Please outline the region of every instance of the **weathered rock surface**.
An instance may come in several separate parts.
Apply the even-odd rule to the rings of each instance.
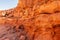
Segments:
[[[60,40],[60,0],[18,0],[18,2],[17,7],[13,8],[14,9],[5,10],[1,10],[0,13],[0,26],[1,24],[0,28],[1,32],[0,30],[0,39],[3,40]],[[8,27],[5,26],[8,25]],[[3,34],[3,38],[2,36]],[[8,39],[5,39],[6,38]]]

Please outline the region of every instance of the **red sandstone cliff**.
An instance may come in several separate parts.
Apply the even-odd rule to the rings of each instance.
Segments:
[[[13,26],[10,27],[15,28],[16,28],[17,32],[19,30],[19,28],[21,28],[22,27],[22,29],[20,29],[21,31],[23,29],[23,28],[24,26],[24,31],[22,34],[26,32],[26,34],[23,38],[26,36],[27,36],[27,39],[26,38],[21,40],[26,40],[24,39],[28,40],[60,40],[60,0],[48,0],[50,1],[46,0],[18,0],[18,2],[17,7],[13,8],[14,9],[4,10],[0,11],[0,22],[1,26],[2,24],[6,25],[4,24],[8,25],[8,24]],[[16,40],[20,40],[22,39],[18,39]],[[20,33],[20,32],[19,31],[19,33]],[[11,34],[10,33],[10,35],[11,35]],[[17,35],[17,34],[16,33],[16,35]],[[21,37],[20,36],[20,38],[21,38]]]

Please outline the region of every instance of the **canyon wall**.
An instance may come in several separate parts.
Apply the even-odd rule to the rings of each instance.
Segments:
[[[9,34],[9,35],[8,34],[7,36],[7,40],[14,40],[16,39],[9,39],[9,37],[16,38],[18,38],[16,40],[60,40],[60,0],[18,0],[18,2],[17,7],[13,8],[14,9],[5,10],[1,10],[0,13],[0,25],[2,25],[0,30],[0,32],[4,27],[4,30],[8,30],[9,27],[11,27],[11,29],[15,29],[13,30],[15,31],[17,31],[12,34],[11,33],[11,32]],[[6,40],[2,38],[1,40]],[[10,35],[12,35],[13,35],[13,36],[13,37],[12,37],[12,36],[9,36]],[[1,31],[1,34],[0,35],[3,33]],[[8,25],[8,27],[5,26]],[[12,30],[12,33],[14,31]],[[14,35],[16,35],[15,37],[14,36]],[[2,27],[3,25],[3,28]],[[3,32],[4,34],[4,31]]]

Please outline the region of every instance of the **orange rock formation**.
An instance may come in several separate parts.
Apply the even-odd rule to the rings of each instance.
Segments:
[[[11,26],[16,28],[17,31],[23,24],[24,28],[24,31],[28,33],[25,35],[28,35],[28,39],[25,40],[60,40],[60,0],[18,0],[18,2],[17,7],[13,8],[14,9],[4,10],[0,11],[0,24],[8,24],[13,25]]]

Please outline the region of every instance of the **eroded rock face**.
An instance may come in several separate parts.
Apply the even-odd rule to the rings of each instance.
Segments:
[[[1,27],[0,30],[3,32],[0,32],[1,33],[0,36],[4,35],[3,36],[3,37],[0,38],[2,40],[60,40],[60,0],[17,0],[19,1],[16,8],[15,8],[8,10],[1,10],[0,13],[0,23]],[[5,26],[8,25],[8,27]],[[8,39],[5,39],[6,38]]]
[[[25,30],[21,28],[17,30],[14,28],[12,28],[12,25],[6,24],[4,25],[0,25],[0,40],[26,40],[27,36],[26,37],[26,32],[23,31]]]

